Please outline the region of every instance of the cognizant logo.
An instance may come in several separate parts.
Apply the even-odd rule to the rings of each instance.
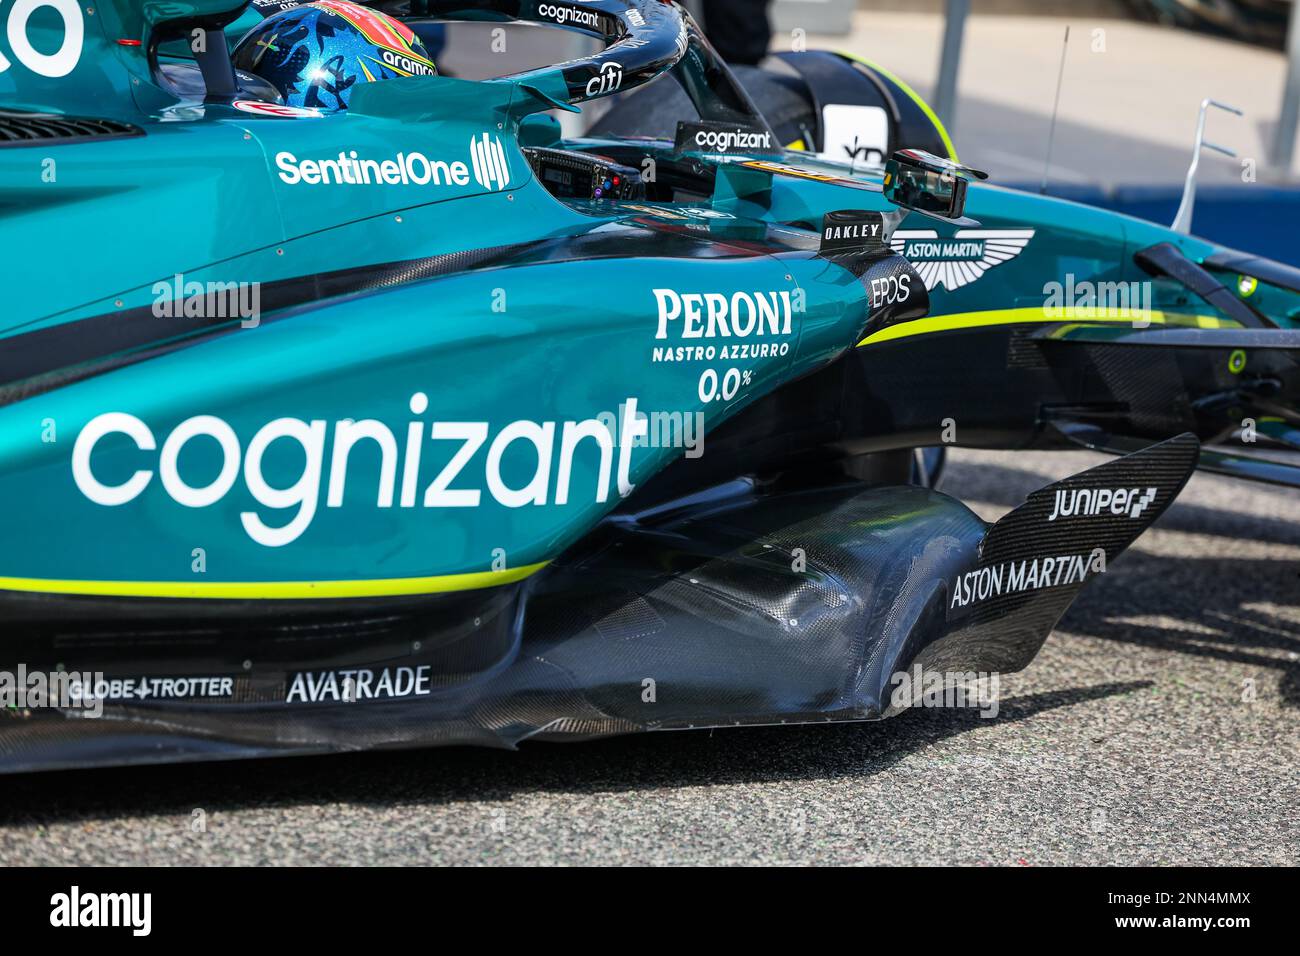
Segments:
[[[763,131],[731,130],[717,130],[699,129],[694,136],[694,143],[700,150],[714,150],[721,153],[733,151],[768,151],[772,150],[771,134]]]
[[[543,3],[537,6],[538,15],[560,24],[573,24],[591,27],[598,27],[600,23],[600,16],[596,11],[583,9],[565,4]]]
[[[593,500],[607,502],[613,476],[620,496],[630,494],[631,451],[646,433],[646,417],[637,413],[637,398],[627,398],[617,431],[600,418],[564,422],[517,420],[495,431],[485,421],[409,421],[402,449],[392,429],[380,421],[275,419],[261,427],[244,447],[232,426],[218,416],[202,415],[183,420],[167,435],[155,460],[142,455],[139,468],[120,483],[110,484],[96,476],[92,463],[97,445],[109,436],[125,436],[142,454],[159,451],[156,433],[138,417],[117,411],[96,416],[79,433],[72,454],[72,474],[78,490],[93,503],[110,507],[126,505],[146,492],[157,474],[163,491],[175,502],[187,508],[208,508],[225,498],[242,475],[245,489],[260,506],[277,511],[297,509],[287,523],[272,526],[256,511],[240,512],[241,523],[252,540],[266,547],[282,547],[298,539],[314,521],[324,483],[326,508],[343,507],[351,452],[359,443],[372,443],[379,453],[376,508],[429,508],[477,508],[485,495],[506,508],[568,504],[576,453],[599,455]],[[183,449],[195,440],[218,443],[221,469],[206,485],[194,486],[180,474],[178,463]],[[280,442],[293,444],[301,451],[302,470],[289,486],[270,484],[263,472],[263,460],[272,446]],[[502,475],[502,459],[515,443],[529,445],[537,463],[523,486],[511,486]],[[432,442],[450,457],[427,484],[421,481],[421,455]],[[408,404],[413,415],[423,415],[429,406],[425,393],[415,393]]]

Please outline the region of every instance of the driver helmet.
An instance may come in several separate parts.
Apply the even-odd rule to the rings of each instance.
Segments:
[[[347,109],[355,84],[397,77],[437,74],[436,67],[419,37],[406,25],[384,13],[343,0],[318,0],[276,12],[247,33],[238,43],[231,56],[236,69],[260,76],[280,91],[287,105],[331,111]]]

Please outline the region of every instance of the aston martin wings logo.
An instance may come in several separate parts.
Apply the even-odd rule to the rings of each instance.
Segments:
[[[977,280],[991,268],[1014,258],[1022,252],[1035,234],[1035,229],[961,229],[950,238],[941,238],[936,230],[899,230],[892,235],[890,243],[893,251],[904,256],[914,267],[929,291],[941,285],[951,292]]]

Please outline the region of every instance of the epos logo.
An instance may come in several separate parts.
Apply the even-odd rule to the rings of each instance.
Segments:
[[[587,81],[585,91],[587,96],[605,95],[618,91],[621,87],[623,79],[623,66],[615,61],[608,61],[601,65],[597,74]]]
[[[897,304],[907,301],[910,297],[910,274],[884,276],[871,279],[869,287],[869,296],[872,310],[877,309],[885,305]]]
[[[499,139],[484,133],[480,136],[473,137],[470,142],[470,155],[475,179],[482,187],[498,191],[505,189],[510,179],[510,171],[506,154]]]
[[[84,43],[84,23],[82,11],[76,0],[16,0],[8,13],[5,31],[10,51],[22,66],[34,73],[49,78],[59,78],[71,73],[79,61]],[[29,21],[35,12],[47,7],[54,9],[63,20],[64,33],[61,44],[54,52],[46,53],[35,48],[29,36]],[[0,50],[0,73],[6,72],[13,64]]]

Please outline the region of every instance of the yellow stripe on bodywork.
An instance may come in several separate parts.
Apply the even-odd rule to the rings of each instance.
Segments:
[[[897,85],[923,112],[936,128],[948,153],[948,157],[954,162],[959,162],[952,140],[943,124],[926,101],[899,77],[879,65],[860,56],[840,50],[836,52],[841,56],[859,63],[879,73]]]
[[[990,326],[1013,324],[1051,324],[1071,321],[1074,328],[1085,324],[1108,323],[1134,325],[1134,316],[1109,316],[1105,314],[1108,310],[1095,308],[1071,308],[1068,317],[1049,317],[1044,308],[1039,306],[1004,310],[995,310],[934,316],[896,324],[879,330],[859,342],[858,347],[914,336]],[[1185,326],[1201,328],[1230,328],[1241,327],[1239,322],[1210,315],[1154,311],[1145,316],[1151,324]]]
[[[406,596],[474,590],[508,584],[522,580],[543,568],[549,561],[498,571],[478,572],[422,577],[362,580],[265,582],[196,582],[90,581],[0,577],[0,590],[56,594],[147,598],[266,600],[296,600]]]

